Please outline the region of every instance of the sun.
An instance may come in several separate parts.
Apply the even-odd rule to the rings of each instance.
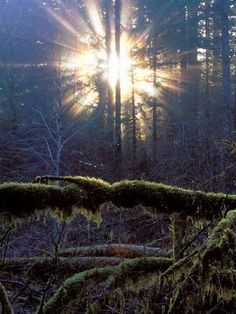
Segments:
[[[120,59],[116,54],[115,47],[115,43],[112,44],[112,48],[111,55],[109,59],[105,61],[104,78],[109,84],[112,88],[114,91],[116,86],[118,79],[120,79],[121,89],[123,96],[127,95],[131,87],[130,72],[131,74],[132,66],[132,60],[130,54],[131,48],[128,43],[127,35],[123,34],[121,37],[121,50]]]
[[[148,67],[141,67],[132,57],[133,50],[136,44],[134,40],[130,38],[128,33],[124,32],[122,34],[120,43],[121,47],[121,52],[119,58],[116,54],[115,43],[114,37],[111,44],[111,53],[108,59],[106,51],[104,48],[99,48],[91,46],[83,41],[83,45],[80,43],[76,56],[65,63],[65,67],[66,67],[72,70],[76,70],[79,79],[85,82],[90,82],[98,73],[102,73],[99,79],[108,83],[115,93],[115,90],[118,79],[120,79],[121,91],[122,100],[128,100],[131,96],[131,92],[143,93],[154,97],[156,92],[152,79],[153,75],[152,70]]]
[[[146,42],[144,33],[134,35],[134,31],[130,32],[130,26],[124,23],[129,20],[127,13],[122,15],[127,17],[122,22],[122,29],[120,41],[120,56],[116,55],[114,20],[111,21],[111,52],[109,57],[107,56],[106,45],[106,34],[104,21],[101,15],[101,9],[96,1],[89,0],[86,8],[90,19],[89,27],[83,26],[72,35],[76,35],[76,49],[72,49],[72,54],[64,64],[65,68],[75,72],[77,80],[82,82],[87,89],[84,94],[92,93],[93,97],[87,95],[86,100],[91,99],[93,103],[101,90],[96,84],[107,83],[112,88],[115,99],[115,92],[118,79],[120,80],[121,94],[122,101],[130,101],[135,93],[135,100],[141,102],[142,97],[158,97],[160,90],[158,90],[159,83],[165,83],[166,79],[166,73],[162,73],[158,70],[158,83],[153,81],[153,70],[148,59],[144,62],[139,62],[141,58],[134,54],[141,48],[145,50]],[[83,21],[81,16],[76,20]],[[83,25],[87,25],[85,21]]]

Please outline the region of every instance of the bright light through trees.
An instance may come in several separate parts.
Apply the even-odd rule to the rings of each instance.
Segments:
[[[120,63],[116,55],[115,42],[114,17],[113,12],[110,12],[111,24],[111,53],[109,59],[108,57],[105,45],[106,31],[104,23],[103,8],[95,1],[91,0],[86,2],[85,8],[87,12],[88,21],[83,16],[83,21],[77,30],[71,25],[69,20],[65,20],[54,12],[48,11],[66,31],[76,34],[76,51],[68,59],[65,63],[65,67],[77,72],[78,78],[87,84],[94,76],[100,75],[100,79],[109,83],[113,90],[115,90],[118,73],[120,73],[122,99],[126,100],[130,98],[132,93],[133,87],[135,91],[154,97],[158,97],[158,90],[153,83],[153,74],[148,60],[141,60],[134,54],[140,49],[144,49],[147,44],[148,31],[140,33],[135,30],[135,25],[130,25],[132,20],[132,12],[129,12],[129,8],[125,1],[122,6],[122,19],[121,46]],[[158,83],[162,84],[166,80],[168,76],[167,72],[160,71],[157,77]],[[90,99],[94,101],[95,97],[90,95]],[[134,80],[132,80],[132,75],[131,71],[133,71]],[[91,93],[96,93],[96,91],[91,91]]]

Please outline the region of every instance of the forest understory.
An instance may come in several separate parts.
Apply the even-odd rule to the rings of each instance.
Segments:
[[[75,177],[58,178],[54,177],[38,177],[33,184],[10,183],[0,185],[0,195],[1,215],[5,222],[1,227],[1,249],[0,296],[2,313],[153,313],[235,313],[236,303],[235,282],[236,270],[235,266],[236,222],[236,196],[232,195],[197,192],[145,181],[122,181],[111,185],[101,180],[91,178]],[[50,197],[55,197],[55,190],[62,196],[52,204]],[[63,203],[62,207],[55,205],[59,201]],[[67,205],[61,201],[66,198]],[[107,202],[110,196],[113,202]],[[85,208],[81,208],[81,199]],[[58,187],[59,179],[62,183]],[[73,210],[67,210],[72,206]]]

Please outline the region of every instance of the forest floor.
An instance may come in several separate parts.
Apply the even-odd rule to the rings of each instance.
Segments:
[[[14,313],[33,313],[43,298],[48,299],[62,283],[65,279],[76,272],[86,270],[98,266],[115,265],[125,259],[130,257],[128,249],[116,247],[108,257],[106,253],[101,253],[97,254],[93,252],[91,254],[87,252],[83,254],[83,247],[95,247],[99,245],[126,244],[138,245],[145,253],[145,247],[150,247],[161,248],[159,250],[167,253],[171,251],[172,243],[169,234],[169,225],[170,219],[166,217],[153,218],[141,208],[134,208],[129,210],[123,211],[116,209],[109,210],[108,206],[103,208],[102,213],[102,220],[100,224],[93,222],[89,222],[81,216],[77,216],[73,221],[57,223],[55,219],[48,217],[40,216],[29,221],[16,224],[0,247],[1,259],[7,260],[7,266],[4,266],[1,272],[0,279],[8,292],[10,301],[13,305]],[[62,252],[69,248],[80,248],[82,252],[76,259],[72,257],[66,258],[57,257],[58,250]]]

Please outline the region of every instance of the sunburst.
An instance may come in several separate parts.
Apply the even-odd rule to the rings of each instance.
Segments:
[[[116,56],[115,42],[114,19],[111,13],[111,55],[108,57],[105,46],[105,40],[106,36],[105,31],[104,19],[102,15],[102,9],[97,0],[88,0],[84,2],[83,13],[76,12],[79,22],[77,28],[74,22],[71,26],[69,21],[54,12],[48,11],[53,17],[56,22],[65,27],[66,31],[71,33],[77,41],[75,45],[71,49],[73,56],[69,56],[64,64],[65,68],[76,72],[77,78],[87,84],[91,83],[94,77],[97,77],[110,85],[114,91],[119,76],[121,84],[121,92],[123,101],[131,97],[132,92],[136,92],[138,98],[140,94],[158,98],[160,91],[157,86],[165,85],[165,82],[169,81],[169,74],[165,71],[158,70],[157,78],[158,82],[153,82],[153,71],[148,61],[142,62],[135,58],[135,50],[145,47],[149,29],[140,34],[136,33],[134,37],[135,30],[132,25],[132,12],[129,12],[130,4],[123,3],[121,42],[121,52],[120,56]],[[89,89],[88,93],[97,94],[96,89]],[[88,97],[88,99],[95,99],[94,94],[93,97]]]

